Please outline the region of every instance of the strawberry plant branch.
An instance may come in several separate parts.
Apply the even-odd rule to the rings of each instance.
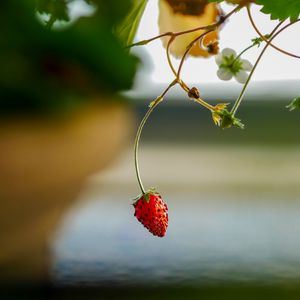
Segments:
[[[178,68],[177,75],[178,81],[180,78],[180,76],[183,65],[186,58],[191,49],[196,42],[199,41],[204,38],[204,36],[213,31],[213,29],[206,31],[190,42],[188,46],[187,46],[185,51],[182,57]]]
[[[188,93],[190,92],[190,89],[185,82],[184,82],[179,78],[178,77],[178,73],[173,65],[170,54],[170,47],[175,38],[175,36],[171,36],[171,37],[168,42],[166,49],[166,54],[168,63],[171,70],[174,75],[175,75],[177,83],[182,87],[182,89]]]
[[[212,111],[214,111],[214,107],[210,105],[206,102],[198,97],[200,96],[193,93],[191,93],[191,89],[188,87],[186,83],[179,78],[180,72],[180,70],[176,71],[173,65],[170,54],[170,47],[175,38],[175,36],[171,36],[168,42],[166,49],[166,54],[168,63],[172,71],[176,78],[176,83],[177,83],[181,86],[184,91],[188,93],[189,97],[194,99],[194,100]],[[179,68],[183,68],[182,67],[185,57],[188,53],[195,42],[203,36],[209,32],[205,32],[204,34],[200,35],[197,39],[190,43],[188,47],[186,48],[188,49],[182,59],[180,63],[180,64]]]
[[[130,45],[125,48],[130,48],[136,46],[145,45],[155,40],[163,37],[170,36],[170,38],[167,44],[166,51],[167,58],[169,66],[173,73],[176,77],[176,84],[179,83],[182,88],[188,93],[189,97],[194,99],[194,100],[213,112],[215,111],[215,107],[209,104],[200,98],[198,94],[194,94],[184,81],[180,79],[180,75],[183,64],[185,59],[195,42],[202,39],[205,35],[214,30],[226,21],[233,14],[241,9],[241,6],[237,6],[226,15],[222,17],[219,21],[213,24],[205,26],[198,27],[193,29],[182,31],[174,33],[172,32],[167,32],[149,39],[140,41],[136,43]],[[170,47],[175,38],[182,35],[194,32],[200,30],[207,30],[202,34],[200,35],[189,44],[182,58],[177,72],[176,71],[172,63],[170,55]],[[140,185],[141,189],[142,187],[141,183]]]
[[[177,75],[177,81],[182,83],[183,84],[182,88],[188,93],[189,97],[194,99],[197,102],[206,108],[213,112],[215,109],[214,107],[206,102],[200,98],[198,93],[193,93],[189,87],[182,81],[180,77],[183,65],[186,57],[190,51],[194,44],[202,39],[209,33],[213,31],[213,29],[206,31],[193,40],[187,47],[182,57],[178,68]]]
[[[270,35],[270,39],[267,42],[265,46],[258,57],[249,75],[245,84],[244,85],[242,90],[233,107],[230,113],[234,118],[234,116],[243,98],[247,87],[251,79],[253,74],[263,55],[272,41],[273,40],[283,31],[289,27],[290,26],[300,21],[300,19],[297,20],[288,24],[283,27],[278,31],[276,30],[280,27],[284,21],[282,21],[275,27]]]
[[[177,79],[177,73],[173,65],[170,54],[170,47],[175,38],[175,36],[171,36],[168,42],[166,49],[166,54],[168,63],[171,70]]]
[[[238,54],[232,62],[231,65],[234,65],[235,62],[238,61],[241,56],[246,52],[255,46],[257,45],[254,43],[252,44],[251,45],[247,47]]]
[[[181,80],[180,76],[185,59],[188,54],[195,43],[202,40],[207,34],[213,31],[223,23],[233,14],[242,8],[239,6],[235,7],[235,8],[216,23],[205,27],[206,31],[193,40],[187,47],[182,57],[178,68],[177,75],[177,81],[182,84],[180,84],[183,89],[188,93],[189,97],[193,99],[200,104],[208,109],[212,112],[213,112],[217,109],[215,107],[209,104],[200,98],[199,95],[198,90],[196,94]],[[179,34],[184,34],[189,32],[191,31],[184,31]],[[247,51],[249,47],[248,48],[244,50]],[[244,54],[242,52],[240,55]],[[175,33],[175,37],[177,36]],[[251,47],[253,46],[252,44]]]
[[[264,47],[257,59],[246,81],[236,101],[235,102],[233,107],[230,113],[231,113],[232,116],[234,116],[244,96],[246,90],[254,72],[260,61],[263,55],[268,47],[270,43],[273,39],[274,38],[274,34],[279,27],[280,27],[283,22],[283,21],[279,23],[278,23],[273,30],[270,35],[270,38],[267,43]]]
[[[204,30],[213,30],[220,26],[221,25],[232,15],[241,9],[242,7],[238,5],[231,11],[226,15],[221,17],[218,21],[212,24],[204,26],[202,26],[187,30],[183,31],[175,32],[167,32],[156,36],[149,39],[143,40],[132,44],[125,47],[125,49],[132,48],[132,47],[145,45],[155,40],[168,36],[175,37],[197,31]]]
[[[250,22],[252,26],[259,36],[263,41],[268,42],[268,40],[260,31],[256,25],[253,18],[251,12],[249,4],[247,7],[247,11]],[[272,43],[269,43],[269,45],[278,51],[284,54],[292,57],[299,58],[300,60],[300,56],[287,51],[283,49],[278,47]]]
[[[139,169],[138,156],[138,149],[141,135],[143,128],[147,121],[149,117],[156,107],[162,102],[164,97],[171,88],[178,83],[178,82],[176,78],[172,83],[170,83],[168,87],[164,90],[164,92],[153,101],[150,103],[148,111],[147,111],[139,125],[136,136],[134,146],[134,159],[136,175],[140,189],[142,193],[142,194],[146,194],[141,178]]]
[[[188,93],[190,98],[191,98],[196,102],[200,104],[212,112],[216,111],[215,110],[215,107],[211,105],[205,101],[200,98],[200,96],[196,95],[191,91],[193,90],[189,88],[189,89]]]

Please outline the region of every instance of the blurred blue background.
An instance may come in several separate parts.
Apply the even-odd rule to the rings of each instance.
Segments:
[[[158,110],[154,112],[145,128],[140,147],[140,165],[142,177],[147,187],[156,187],[169,207],[169,227],[166,237],[161,239],[151,236],[134,218],[131,200],[139,193],[134,171],[133,156],[133,135],[130,145],[112,167],[90,179],[77,205],[70,211],[57,235],[54,245],[55,258],[52,272],[55,283],[59,286],[168,287],[184,287],[231,286],[248,285],[258,287],[273,286],[298,286],[300,279],[300,198],[300,169],[298,124],[300,120],[298,112],[290,112],[285,108],[293,93],[299,92],[299,85],[293,81],[259,82],[253,84],[238,115],[247,124],[244,130],[236,129],[222,130],[214,126],[209,114],[196,104],[185,101],[178,91],[170,95]],[[204,87],[208,99],[220,99],[220,94],[228,99],[238,92],[240,86],[234,85],[211,84]],[[144,91],[144,98],[140,92],[131,93],[136,99],[137,120],[141,118],[147,107],[147,102],[158,94],[162,86],[157,85]]]

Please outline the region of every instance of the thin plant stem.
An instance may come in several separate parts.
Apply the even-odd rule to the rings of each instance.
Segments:
[[[175,36],[175,37],[186,34],[201,30],[212,30],[218,27],[226,21],[230,16],[236,12],[241,9],[241,6],[236,6],[235,8],[226,15],[222,17],[219,21],[209,25],[197,27],[192,29],[183,31],[175,32],[167,32],[156,36],[149,39],[143,40],[132,44],[125,47],[125,49],[134,47],[135,46],[140,46],[145,45],[155,40],[168,36]]]
[[[167,46],[166,52],[169,65],[173,73],[177,78],[166,88],[164,92],[151,103],[149,108],[141,121],[136,134],[134,146],[134,157],[135,169],[136,175],[141,192],[144,194],[146,193],[140,174],[138,154],[139,145],[142,131],[147,121],[151,114],[154,110],[163,100],[163,98],[166,94],[172,87],[178,83],[185,91],[189,92],[190,90],[188,86],[180,79],[180,74],[185,57],[188,53],[192,47],[193,43],[200,39],[208,33],[212,31],[223,23],[224,23],[226,19],[239,10],[241,7],[237,5],[232,11],[215,23],[207,26],[203,26],[196,28],[175,33],[169,32],[159,35],[150,39],[141,41],[128,46],[125,48],[130,48],[134,46],[144,45],[155,40],[166,36],[170,36]],[[170,56],[170,47],[174,39],[178,36],[194,32],[200,30],[206,30],[206,33],[202,34],[193,42],[187,47],[189,48],[186,52],[180,64],[179,69],[177,73],[172,63]],[[204,101],[198,97],[193,97],[195,101],[200,103],[212,111],[214,110],[214,107],[208,104]]]
[[[198,97],[192,97],[195,102],[197,102],[212,112],[216,111],[215,110],[215,107],[211,105],[205,101]]]
[[[176,84],[177,84],[177,80],[174,80],[165,90],[159,97],[158,96],[150,106],[143,118],[138,128],[135,140],[134,147],[134,157],[135,169],[136,175],[140,189],[142,193],[143,194],[147,193],[146,192],[142,182],[139,169],[138,152],[140,139],[142,131],[149,117],[156,107],[162,102],[163,98],[170,89]]]
[[[247,7],[247,11],[250,22],[252,26],[257,33],[263,41],[268,42],[268,40],[260,31],[256,25],[253,18],[251,12],[249,4]],[[278,47],[272,43],[269,43],[269,46],[273,47],[275,49],[280,52],[284,54],[295,58],[299,58],[300,60],[300,56],[287,51],[283,49]]]
[[[214,30],[208,30],[200,35],[191,42],[187,47],[181,59],[178,69],[177,74],[177,78],[180,79],[180,74],[186,57],[195,43],[203,38],[205,38],[203,37]]]
[[[257,45],[253,44],[249,46],[240,52],[236,57],[231,64],[231,66],[234,65],[235,62],[247,51]]]
[[[178,71],[177,73],[173,65],[170,54],[170,47],[175,38],[173,35],[169,40],[166,49],[166,54],[168,63],[172,71],[176,78],[177,83],[182,87],[182,89],[188,93],[190,90],[186,83],[179,78],[178,77]],[[199,98],[195,98],[193,99],[207,108],[212,109],[212,106],[211,106],[203,100]]]
[[[185,83],[181,80],[178,79],[177,73],[171,59],[170,52],[170,47],[175,38],[173,35],[169,40],[166,49],[166,54],[168,63],[171,70],[175,77],[176,77],[177,83],[179,83],[182,88],[187,92],[189,91],[189,89]]]
[[[183,66],[185,59],[193,46],[196,42],[200,41],[209,33],[213,31],[219,26],[228,18],[242,7],[238,6],[225,16],[218,22],[214,24],[205,27],[206,31],[193,40],[187,47],[182,57],[178,68],[177,75],[177,80],[180,84],[180,85],[186,92],[190,92],[190,88],[184,83],[180,77]],[[203,100],[199,97],[195,97],[191,95],[194,100],[202,105],[211,111],[214,111],[215,109],[214,107]],[[189,32],[191,31],[184,31],[180,33],[180,34],[184,34]],[[175,38],[178,34],[175,34]]]
[[[203,33],[193,40],[187,47],[182,57],[178,68],[177,75],[177,79],[183,89],[187,92],[191,91],[190,90],[190,88],[181,80],[180,76],[184,62],[186,57],[190,51],[193,45],[198,41],[204,38],[204,36],[214,30],[210,30]],[[214,107],[209,104],[205,101],[200,98],[201,97],[196,97],[192,96],[193,99],[197,102],[211,111],[214,111]]]
[[[262,57],[264,53],[268,47],[270,42],[272,41],[275,36],[274,34],[279,27],[280,27],[283,22],[279,22],[273,30],[270,35],[270,39],[269,40],[261,52],[256,61],[245,83],[234,105],[231,111],[232,116],[234,116],[243,98],[245,92],[254,72]]]
[[[283,21],[278,24],[273,30],[270,35],[270,39],[267,42],[265,46],[258,57],[244,85],[242,90],[233,107],[231,111],[232,116],[234,116],[244,96],[245,92],[254,72],[262,57],[265,52],[272,41],[273,40],[283,31],[290,26],[300,21],[300,19],[297,20],[288,24],[283,27],[278,31],[276,30],[282,25]]]
[[[175,35],[175,33],[171,32],[168,32],[161,34],[149,39],[139,41],[135,43],[128,45],[124,47],[125,49],[132,48],[132,47],[145,45],[155,40],[162,38],[162,37],[171,36]],[[200,29],[197,29],[194,31],[198,30]]]
[[[170,47],[175,38],[174,36],[171,36],[168,42],[166,49],[166,54],[168,63],[171,70],[177,79],[177,73],[173,65],[170,54]]]

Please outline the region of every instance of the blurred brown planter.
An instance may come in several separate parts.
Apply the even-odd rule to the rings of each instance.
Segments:
[[[106,166],[118,152],[128,137],[131,121],[131,114],[126,106],[112,102],[109,104],[88,105],[62,119],[51,120],[41,119],[19,119],[2,121],[0,127],[0,270],[1,268],[0,283],[11,282],[42,282],[46,279],[49,261],[48,243],[62,215],[79,193],[84,182],[88,176]]]

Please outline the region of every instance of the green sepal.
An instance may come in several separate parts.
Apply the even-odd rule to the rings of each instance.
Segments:
[[[256,38],[252,38],[251,40],[253,44],[253,46],[257,45],[259,48],[260,44],[264,41],[261,37],[254,37]],[[265,37],[264,38],[268,39],[271,37],[269,36],[271,35],[267,34],[263,36]]]
[[[229,128],[233,126],[242,129],[244,129],[244,125],[241,121],[241,120],[232,115],[232,114],[225,109],[221,112],[218,114],[221,116],[221,120],[220,127],[223,129]]]
[[[142,197],[144,201],[149,202],[150,198],[150,193],[149,191],[144,194],[142,193],[138,195],[138,196],[133,199],[132,200],[132,205],[135,205]]]
[[[155,188],[150,188],[147,192],[139,194],[139,195],[132,200],[132,205],[135,205],[137,201],[143,197],[143,200],[147,202],[151,201],[150,200],[150,195],[153,194],[151,195],[156,195],[160,196],[160,195],[156,190]]]
[[[222,118],[222,123],[221,121],[220,127],[223,129],[229,128],[233,126],[242,129],[244,129],[244,125],[241,121],[240,119],[236,118],[231,115],[227,115]]]
[[[296,97],[298,98],[293,99],[291,103],[285,107],[289,109],[289,111],[292,111],[297,108],[298,110],[300,107],[300,97]]]
[[[148,192],[146,193],[145,193],[143,198],[144,198],[145,201],[149,202],[150,200],[150,193]]]

